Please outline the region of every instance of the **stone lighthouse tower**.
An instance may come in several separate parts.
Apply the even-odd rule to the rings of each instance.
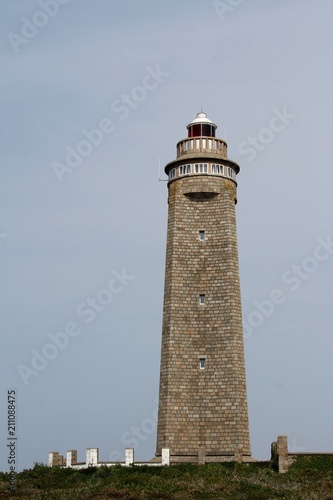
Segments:
[[[177,158],[166,165],[165,171],[168,176],[168,222],[161,361],[158,424],[156,457],[160,456],[162,448],[169,448],[171,462],[197,461],[198,457],[205,457],[206,462],[241,460],[251,460],[248,419],[241,309],[235,206],[236,202],[236,175],[240,170],[238,164],[227,158],[227,145],[225,141],[215,137],[216,126],[202,111],[187,127],[189,136],[177,143]]]

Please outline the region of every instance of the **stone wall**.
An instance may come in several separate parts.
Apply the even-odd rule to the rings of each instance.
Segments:
[[[298,453],[288,451],[288,443],[287,436],[278,436],[277,441],[273,442],[271,446],[271,460],[272,462],[280,473],[284,473],[288,472],[290,466],[300,457],[315,457],[332,456],[333,458],[333,453],[307,452],[296,452]]]
[[[182,461],[196,456],[200,448],[208,461],[237,460],[251,455],[249,437],[242,326],[235,207],[236,183],[223,177],[197,175],[169,182],[169,205],[161,362],[160,390],[157,445],[156,455],[160,457],[162,448],[170,448],[171,461]],[[205,359],[205,368],[200,370],[199,359]],[[204,240],[200,240],[198,231],[205,231]],[[204,304],[200,304],[200,295],[204,295]]]
[[[54,451],[49,453],[48,465],[51,467],[67,467],[79,469],[91,467],[112,466],[120,465],[127,467],[133,465],[144,466],[142,465],[155,466],[159,466],[170,465],[170,450],[166,449],[162,449],[162,455],[161,460],[153,460],[146,462],[134,462],[134,448],[127,448],[125,451],[125,462],[114,461],[116,462],[100,461],[99,456],[99,448],[86,448],[86,458],[85,462],[79,462],[77,459],[77,450],[69,450],[66,456],[66,460],[59,453]]]

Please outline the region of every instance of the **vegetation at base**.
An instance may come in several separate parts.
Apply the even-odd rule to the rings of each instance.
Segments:
[[[55,467],[51,468],[37,463],[33,469],[20,472],[16,475],[17,488],[15,492],[9,491],[9,473],[0,473],[0,499],[31,499],[50,500],[75,499],[86,500],[90,499],[147,500],[212,500],[216,499],[235,500],[268,500],[273,499],[308,500],[333,500],[333,456],[309,457],[301,456],[290,468],[287,474],[278,474],[268,462],[248,464],[229,463],[221,464],[210,464],[199,466],[188,464],[166,467],[133,466],[129,467],[93,467],[79,470]]]

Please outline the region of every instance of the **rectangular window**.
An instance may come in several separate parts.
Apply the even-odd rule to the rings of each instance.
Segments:
[[[199,240],[204,241],[205,239],[205,230],[199,230]]]
[[[169,179],[171,179],[175,178],[176,174],[176,169],[172,169],[169,174]]]
[[[199,164],[195,164],[195,172],[198,173],[199,171]]]
[[[188,165],[184,165],[179,167],[179,174],[182,175],[183,175],[191,173],[191,166],[190,164]]]
[[[204,357],[200,357],[199,360],[199,368],[202,370],[206,368],[206,358]]]
[[[200,294],[199,297],[199,303],[200,305],[204,305],[205,303],[205,294]]]

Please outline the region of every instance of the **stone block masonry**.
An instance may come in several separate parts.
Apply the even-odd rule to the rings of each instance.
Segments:
[[[227,157],[227,144],[221,139],[215,138],[215,125],[201,112],[189,126],[189,138],[179,142],[177,147],[178,157],[164,168],[169,177],[168,190],[168,220],[161,359],[159,407],[156,456],[160,458],[162,448],[170,448],[170,460],[174,463],[193,460],[199,454],[199,463],[212,461],[251,460],[248,420],[238,258],[235,204],[236,200],[236,176],[240,167]]]

